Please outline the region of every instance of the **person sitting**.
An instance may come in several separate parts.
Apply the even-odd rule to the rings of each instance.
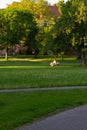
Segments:
[[[49,66],[53,66],[52,67],[56,65],[59,65],[59,62],[55,62],[57,61],[55,60],[49,64],[51,65]]]
[[[53,62],[54,65],[57,65],[57,63],[55,59]]]
[[[51,62],[50,65],[52,68],[54,66],[53,62]]]

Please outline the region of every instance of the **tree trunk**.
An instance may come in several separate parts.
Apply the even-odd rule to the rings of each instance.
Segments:
[[[81,58],[82,66],[86,65],[86,55],[84,51],[82,49],[81,54]]]
[[[8,47],[6,47],[5,58],[7,61],[8,59]]]

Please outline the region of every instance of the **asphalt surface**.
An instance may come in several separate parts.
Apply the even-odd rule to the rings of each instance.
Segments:
[[[19,128],[15,129],[16,130],[87,130],[87,105],[83,105],[85,106],[78,107],[71,110],[66,111],[59,114],[57,114],[51,117],[49,117],[45,119],[34,123],[30,125],[23,126]]]

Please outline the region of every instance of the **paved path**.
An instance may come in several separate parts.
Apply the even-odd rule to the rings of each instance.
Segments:
[[[44,88],[31,88],[17,89],[0,89],[0,93],[2,93],[7,92],[5,93],[10,92],[22,92],[35,91],[40,91],[53,90],[64,90],[77,89],[83,89],[87,88],[87,86],[73,86],[69,87],[58,87]]]
[[[75,108],[71,110],[66,111],[59,114],[57,114],[51,117],[49,117],[43,120],[30,125],[24,126],[20,128],[14,129],[17,130],[87,130],[87,105],[83,105],[85,106],[80,106],[82,107]]]

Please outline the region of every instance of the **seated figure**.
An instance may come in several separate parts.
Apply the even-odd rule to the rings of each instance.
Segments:
[[[49,66],[53,66],[52,67],[56,65],[59,65],[59,62],[55,62],[57,61],[55,60],[49,64],[51,65]]]
[[[53,62],[54,65],[57,65],[57,63],[55,59]]]

